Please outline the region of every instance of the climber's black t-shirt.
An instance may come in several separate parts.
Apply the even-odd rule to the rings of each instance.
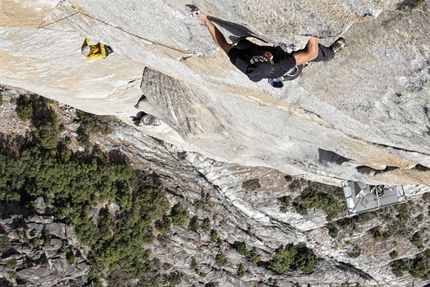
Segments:
[[[249,60],[259,52],[267,51],[272,52],[274,65],[274,69],[270,76],[268,74],[266,78],[276,78],[280,77],[285,74],[288,70],[296,66],[296,61],[293,55],[289,54],[284,51],[279,47],[257,46],[258,50],[254,48],[239,49],[235,47],[229,50],[228,55],[232,64],[236,66],[239,70],[245,74],[247,74],[247,69],[249,65]]]

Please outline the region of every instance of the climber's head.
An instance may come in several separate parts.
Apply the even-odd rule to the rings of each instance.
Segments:
[[[85,47],[84,45],[81,49],[82,54],[84,55],[88,55],[90,52],[90,48],[87,44]]]
[[[270,60],[270,59],[271,52],[266,52],[270,54],[270,55],[262,55],[262,54],[255,56],[251,58],[248,66],[246,72],[247,75],[252,81],[257,82],[264,78],[266,78],[269,74],[273,68],[273,61]]]

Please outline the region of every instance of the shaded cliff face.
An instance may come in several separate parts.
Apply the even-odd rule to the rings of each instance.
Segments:
[[[309,35],[317,35],[321,44],[330,45],[340,34],[348,40],[348,47],[329,62],[312,64],[297,80],[286,82],[282,91],[273,91],[266,82],[252,83],[234,67],[213,42],[204,25],[191,17],[188,8],[180,1],[104,1],[102,6],[98,1],[73,0],[65,1],[35,1],[31,5],[24,1],[1,1],[2,9],[0,55],[0,83],[24,88],[89,112],[114,115],[131,124],[130,117],[142,110],[162,120],[161,126],[140,126],[142,132],[217,159],[247,165],[272,167],[286,173],[336,184],[345,178],[373,182],[429,184],[430,152],[427,145],[429,134],[428,104],[430,72],[428,38],[429,26],[429,3],[420,1],[292,1],[286,4],[273,1],[199,1],[194,4],[213,17],[214,21],[230,41],[251,34],[290,51],[304,47]],[[81,55],[79,49],[84,37],[110,44],[116,53],[103,60],[91,62]],[[133,107],[143,93],[149,98],[137,110]],[[189,57],[182,52],[194,50],[195,54]],[[37,29],[44,19],[43,25],[54,23],[42,29]],[[69,18],[52,23],[80,11]]]
[[[152,250],[151,257],[157,272],[173,281],[173,277],[181,279],[177,286],[362,286],[428,286],[430,267],[428,260],[430,232],[428,228],[430,191],[428,186],[404,185],[409,202],[354,216],[348,216],[340,188],[305,181],[298,177],[289,176],[273,169],[261,167],[245,167],[230,163],[218,162],[196,153],[184,151],[179,147],[145,135],[136,128],[116,121],[109,122],[113,132],[107,136],[93,134],[90,138],[97,148],[117,158],[127,158],[143,178],[147,175],[164,188],[171,206],[180,204],[189,212],[184,221],[166,230],[155,221],[153,230],[154,242],[142,246]],[[88,255],[89,248],[81,244],[73,227],[54,221],[53,210],[63,204],[52,206],[41,196],[28,205],[34,207],[29,210],[5,204],[0,204],[0,275],[10,279],[17,276],[28,281],[25,286],[82,286],[88,277],[89,265],[93,262]],[[21,122],[17,116],[19,98],[29,93],[0,86],[0,114],[3,120],[0,125],[1,143],[11,151],[24,142],[16,139],[30,139],[30,131],[36,131],[31,121]],[[310,274],[295,266],[282,273],[271,270],[273,259],[280,247],[290,244],[310,248],[319,260]],[[83,142],[76,140],[84,117],[76,118],[77,111],[69,106],[49,103],[62,125],[61,138],[68,138],[68,147],[76,151],[84,151]],[[118,212],[112,223],[118,227],[120,215],[125,209],[109,200],[109,207]],[[89,210],[93,221],[97,221],[96,211],[105,204],[98,204]],[[306,194],[325,196],[320,200],[316,197],[306,198]],[[226,261],[221,264],[218,258],[221,253]],[[149,270],[145,277],[151,278],[154,274]],[[4,281],[0,277],[0,283],[6,286]],[[45,102],[38,98],[37,103]]]

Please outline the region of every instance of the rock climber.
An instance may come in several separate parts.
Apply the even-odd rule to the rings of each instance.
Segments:
[[[223,35],[208,18],[205,14],[201,12],[198,8],[194,8],[191,13],[195,18],[202,21],[206,26],[215,42],[228,56],[232,64],[236,66],[239,70],[246,74],[250,80],[257,82],[267,77],[274,88],[273,80],[282,83],[282,80],[288,80],[289,73],[296,67],[300,67],[300,71],[303,66],[307,66],[311,62],[327,61],[332,59],[336,53],[343,49],[346,44],[345,39],[339,37],[329,48],[318,43],[317,37],[311,37],[303,50],[297,51],[290,54],[284,51],[279,47],[261,46],[253,43],[247,40],[241,40],[235,45],[228,43]]]
[[[106,58],[109,54],[113,53],[113,51],[111,47],[110,46],[99,43],[95,45],[89,45],[90,41],[90,39],[86,38],[85,39],[81,48],[81,51],[84,56],[90,60],[97,60]]]

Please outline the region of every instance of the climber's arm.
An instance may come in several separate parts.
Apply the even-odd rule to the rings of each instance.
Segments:
[[[205,24],[211,35],[216,44],[227,54],[233,46],[233,45],[228,43],[225,38],[223,34],[219,31],[207,17],[207,16],[198,10],[193,12],[194,17],[195,17],[200,20]]]
[[[296,66],[298,66],[306,62],[308,62],[314,60],[318,55],[318,42],[317,38],[313,37],[311,37],[308,42],[305,50],[303,50],[296,52],[292,53],[296,61]]]

